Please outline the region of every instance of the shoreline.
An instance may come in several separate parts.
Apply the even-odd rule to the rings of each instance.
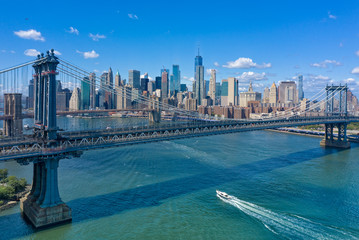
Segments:
[[[25,189],[23,191],[16,193],[16,200],[3,200],[4,202],[4,204],[0,206],[0,212],[4,211],[11,208],[15,206],[19,203],[21,198],[23,197],[31,191],[31,185],[26,185]]]

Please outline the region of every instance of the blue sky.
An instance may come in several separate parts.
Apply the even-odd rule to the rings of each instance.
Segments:
[[[114,71],[119,71],[122,77],[128,79],[128,69],[137,69],[143,73],[148,72],[150,77],[158,76],[162,67],[171,68],[172,64],[179,64],[183,83],[190,84],[190,78],[194,76],[194,59],[199,45],[206,69],[218,69],[217,81],[230,77],[239,77],[241,90],[247,87],[251,79],[257,91],[262,91],[265,86],[270,87],[271,83],[291,79],[299,74],[304,74],[304,89],[307,96],[331,83],[348,83],[353,92],[359,95],[359,1],[230,1],[108,1],[89,1],[85,3],[65,0],[52,5],[41,1],[2,1],[0,11],[0,70],[35,58],[31,56],[38,51],[44,52],[52,47],[60,52],[62,57],[90,71],[102,72],[111,66]]]

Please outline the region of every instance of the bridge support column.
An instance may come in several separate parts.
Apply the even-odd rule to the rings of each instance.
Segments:
[[[149,122],[152,123],[159,123],[161,120],[161,115],[160,111],[154,110],[150,111],[149,112]]]
[[[8,93],[4,94],[4,115],[8,115],[12,117],[9,119],[4,120],[4,128],[3,126],[5,136],[14,136],[21,135],[22,133],[23,128],[22,111],[22,107],[21,100],[22,94],[18,93]]]
[[[325,124],[325,137],[320,143],[320,145],[326,147],[345,148],[350,148],[350,144],[347,140],[347,123],[338,123],[336,124]],[[338,128],[338,135],[336,138],[334,135],[333,130],[335,126]]]
[[[57,173],[59,158],[57,157],[51,157],[42,159],[34,163],[33,178],[32,188],[31,192],[20,201],[20,208],[23,215],[31,222],[34,227],[38,228],[56,224],[68,221],[71,221],[71,209],[60,199],[58,188],[58,178]]]

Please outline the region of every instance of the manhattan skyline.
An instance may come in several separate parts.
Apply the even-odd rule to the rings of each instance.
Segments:
[[[199,46],[205,70],[205,81],[210,79],[210,69],[217,69],[217,82],[229,77],[239,78],[239,91],[247,90],[250,79],[256,91],[261,92],[274,81],[295,80],[300,73],[304,76],[303,82],[304,92],[309,95],[329,84],[348,84],[349,88],[358,95],[359,59],[359,34],[358,30],[359,8],[355,1],[349,1],[344,4],[333,1],[320,1],[313,3],[306,1],[288,3],[284,1],[269,2],[261,1],[256,4],[226,1],[211,5],[203,1],[189,4],[185,2],[169,9],[165,7],[165,2],[148,3],[140,1],[128,3],[118,3],[111,1],[84,4],[80,6],[65,0],[61,5],[33,8],[40,5],[35,3],[3,3],[3,10],[0,19],[0,69],[22,62],[31,61],[37,53],[53,48],[60,53],[62,58],[70,60],[99,75],[110,67],[127,79],[128,70],[133,69],[141,70],[141,74],[148,72],[150,78],[154,80],[160,73],[161,68],[171,68],[173,64],[179,64],[181,71],[181,82],[191,87],[194,75],[193,62]],[[73,16],[67,20],[66,15]]]

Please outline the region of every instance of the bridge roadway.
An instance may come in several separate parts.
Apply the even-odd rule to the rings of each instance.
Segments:
[[[78,115],[91,113],[90,114],[108,113],[113,112],[145,112],[152,111],[152,109],[149,109],[145,108],[143,109],[107,109],[87,110],[67,111],[58,111],[57,110],[56,115],[61,116],[65,116],[69,115],[73,116]],[[25,112],[27,113],[23,113],[21,117],[22,119],[29,118],[34,118],[34,113],[32,112]],[[0,120],[8,120],[13,118],[13,116],[11,115],[0,115]]]
[[[233,120],[191,123],[173,124],[154,126],[108,129],[83,131],[59,132],[58,147],[49,149],[44,141],[33,138],[30,136],[25,136],[17,138],[5,138],[0,140],[0,161],[16,160],[22,164],[26,164],[36,159],[41,156],[64,156],[64,158],[74,156],[79,156],[83,151],[87,150],[112,147],[134,144],[172,140],[176,139],[196,137],[239,132],[250,131],[307,125],[334,123],[342,123],[359,122],[359,117],[312,117],[310,118],[299,117],[295,118],[278,120],[259,120],[247,121]]]

